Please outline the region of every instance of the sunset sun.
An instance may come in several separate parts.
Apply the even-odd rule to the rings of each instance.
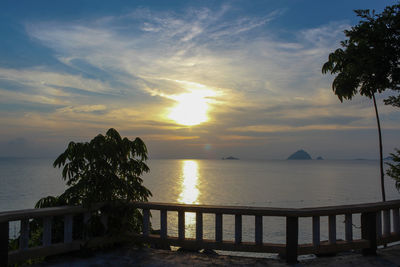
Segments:
[[[210,108],[209,105],[210,101],[209,97],[215,96],[215,92],[208,90],[192,90],[188,93],[184,93],[176,96],[171,96],[171,98],[177,102],[168,115],[168,118],[172,119],[177,123],[182,125],[191,126],[197,125],[202,123],[208,121],[209,119],[207,114]]]

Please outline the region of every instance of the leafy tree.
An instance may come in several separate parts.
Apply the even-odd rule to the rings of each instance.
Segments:
[[[89,142],[80,143],[70,142],[67,148],[55,161],[53,167],[59,167],[63,166],[62,175],[63,180],[65,180],[68,187],[62,195],[56,197],[50,196],[41,199],[36,203],[36,208],[50,207],[64,205],[82,205],[90,208],[93,204],[103,202],[108,204],[102,211],[108,214],[108,224],[111,231],[115,230],[117,232],[123,229],[128,229],[131,231],[138,231],[141,229],[142,217],[141,213],[128,204],[132,201],[147,201],[151,193],[143,184],[141,177],[144,173],[150,171],[145,162],[147,159],[147,149],[143,141],[139,137],[132,141],[127,138],[122,138],[116,130],[111,128],[107,131],[106,135],[99,134]],[[98,225],[98,216],[93,216],[92,225]]]
[[[400,107],[400,94],[399,96],[395,97],[397,96],[389,96],[388,99],[385,99],[384,102],[386,105],[391,105],[395,107]]]
[[[322,73],[337,74],[332,84],[332,89],[342,103],[344,98],[350,100],[358,93],[372,99],[374,104],[379,136],[381,185],[382,195],[383,201],[386,201],[384,185],[383,159],[381,130],[379,116],[375,96],[376,93],[380,93],[387,89],[400,90],[400,71],[399,67],[400,59],[400,4],[391,6],[387,6],[381,14],[377,14],[373,11],[365,10],[355,10],[356,15],[361,18],[360,22],[349,30],[344,31],[347,39],[341,42],[342,47],[329,54],[328,61],[322,66]],[[388,104],[393,103],[394,97],[387,99]]]
[[[396,163],[398,164],[386,163],[390,168],[385,172],[395,180],[396,187],[400,192],[400,151],[399,149],[395,149],[396,151],[396,155],[395,153],[391,153],[392,159],[394,163]]]

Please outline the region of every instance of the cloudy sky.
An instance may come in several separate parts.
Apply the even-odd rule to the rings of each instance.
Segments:
[[[282,159],[302,147],[314,157],[321,156],[328,159],[377,158],[378,149],[376,123],[371,99],[360,97],[341,103],[331,90],[332,76],[321,74],[321,67],[330,52],[339,47],[339,42],[344,39],[343,30],[359,22],[352,9],[374,9],[379,12],[396,1],[323,1],[303,0],[261,1],[159,1],[1,1],[0,17],[0,156],[54,157],[64,150],[69,141],[86,141],[112,127],[128,138],[141,137],[147,144],[151,158],[218,158],[231,155],[249,159]],[[383,105],[382,101],[390,92],[378,97],[382,121],[385,155],[393,151],[400,137],[400,110]]]

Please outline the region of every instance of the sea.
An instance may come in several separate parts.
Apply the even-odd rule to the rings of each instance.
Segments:
[[[144,185],[153,193],[149,201],[175,203],[291,208],[331,206],[335,205],[369,203],[381,201],[379,166],[379,161],[375,160],[228,160],[169,159],[161,160],[151,159],[147,163],[151,171],[143,175]],[[36,201],[45,196],[61,194],[67,187],[61,177],[61,169],[52,167],[53,159],[11,158],[0,158],[0,211],[34,208]],[[263,242],[285,243],[285,217],[263,217]],[[299,243],[310,243],[312,239],[311,218],[301,218],[299,224]],[[243,216],[243,241],[254,241],[254,216]],[[224,234],[224,240],[234,240],[234,215],[223,215]],[[204,238],[214,238],[214,214],[205,214],[203,219],[204,231]],[[391,178],[386,176],[385,181],[387,200],[400,199],[400,194]],[[177,212],[168,212],[168,235],[177,236]],[[195,237],[195,214],[186,213],[186,237]],[[344,216],[337,216],[337,227],[338,239],[344,239]],[[321,217],[321,239],[328,239],[327,218]],[[152,210],[152,225],[155,230],[159,227],[159,212]],[[353,219],[355,237],[360,235],[359,215]],[[14,226],[14,236],[18,231],[18,226]]]

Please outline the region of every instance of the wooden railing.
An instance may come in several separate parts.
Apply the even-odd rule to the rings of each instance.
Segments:
[[[400,220],[399,216],[400,200],[354,205],[294,209],[286,208],[271,208],[197,205],[154,203],[134,203],[137,208],[143,209],[143,232],[141,237],[143,241],[196,249],[206,248],[220,250],[254,252],[277,253],[285,257],[288,262],[292,263],[297,261],[297,256],[303,254],[324,254],[356,249],[363,249],[364,254],[375,253],[377,245],[400,241]],[[272,217],[286,217],[286,244],[267,243],[263,239],[263,217]],[[299,244],[299,217],[312,217],[312,244]],[[242,219],[244,215],[255,217],[254,242],[242,242]],[[203,238],[203,214],[215,214],[215,238],[211,240]],[[223,239],[223,223],[222,216],[226,215],[234,215],[235,233],[234,241],[227,241]],[[196,235],[194,239],[185,238],[185,212],[192,212],[196,214]],[[178,237],[167,236],[167,211],[173,211],[178,212]],[[150,210],[160,210],[160,235],[155,235],[150,234],[149,222]],[[336,219],[337,215],[345,215],[345,240],[337,240],[336,229]],[[356,213],[361,215],[361,239],[353,239],[353,217]],[[321,216],[327,216],[329,237],[328,241],[321,241],[320,232],[320,220]],[[391,218],[393,223],[393,232],[391,232]],[[383,213],[383,225],[381,215]]]
[[[288,263],[293,263],[297,261],[297,256],[304,254],[321,254],[334,253],[356,249],[362,249],[363,254],[375,254],[377,246],[400,241],[400,219],[399,214],[400,200],[365,204],[296,209],[288,208],[271,208],[232,206],[193,205],[181,204],[159,203],[146,202],[142,203],[131,203],[135,207],[143,211],[143,231],[135,237],[147,243],[156,243],[166,246],[176,246],[191,249],[208,249],[251,252],[278,253],[286,258]],[[72,217],[78,214],[87,214],[84,220],[88,219],[87,210],[80,207],[58,207],[54,208],[25,210],[0,213],[0,265],[7,263],[13,263],[33,257],[58,254],[79,249],[83,242],[82,240],[72,240]],[[286,242],[282,244],[265,242],[263,231],[263,217],[286,217]],[[29,222],[31,218],[43,218],[43,241],[41,247],[28,248]],[[51,244],[51,234],[52,220],[53,216],[64,216],[64,244]],[[15,251],[8,251],[9,221],[21,221],[19,249]],[[299,219],[303,217],[312,218],[312,243],[305,243],[299,244]],[[242,237],[243,229],[242,216],[254,216],[254,242],[244,242]],[[203,238],[203,214],[212,214],[215,219],[215,236],[212,240]],[[225,240],[223,234],[223,215],[234,215],[234,241]],[[189,238],[185,236],[185,216],[187,212],[195,213],[195,238]],[[170,211],[177,212],[178,222],[177,236],[168,235],[168,220],[167,216]],[[158,234],[152,234],[150,223],[150,212],[157,209],[160,213],[160,230]],[[339,214],[345,216],[345,240],[339,240],[337,233],[336,218]],[[321,240],[321,217],[328,217],[328,241]],[[355,238],[353,234],[353,220],[356,216],[360,216],[361,226],[361,238]]]
[[[94,246],[96,245],[83,239],[73,240],[73,219],[75,215],[83,214],[83,223],[87,223],[92,213],[97,211],[104,205],[100,204],[93,207],[90,212],[86,208],[75,206],[66,206],[50,208],[20,210],[14,211],[0,212],[0,266],[7,266],[7,264],[12,264],[35,258],[50,256],[78,250],[84,245]],[[30,219],[37,219],[41,220],[43,229],[41,246],[29,247],[30,223]],[[19,246],[17,250],[8,251],[9,244],[10,222],[17,222],[20,221],[20,227],[18,244]],[[64,229],[63,234],[63,242],[56,243],[52,243],[52,231],[55,217],[62,217]],[[94,238],[94,242],[102,242],[110,240],[106,237]],[[104,226],[107,227],[107,218],[104,213],[101,218]]]

